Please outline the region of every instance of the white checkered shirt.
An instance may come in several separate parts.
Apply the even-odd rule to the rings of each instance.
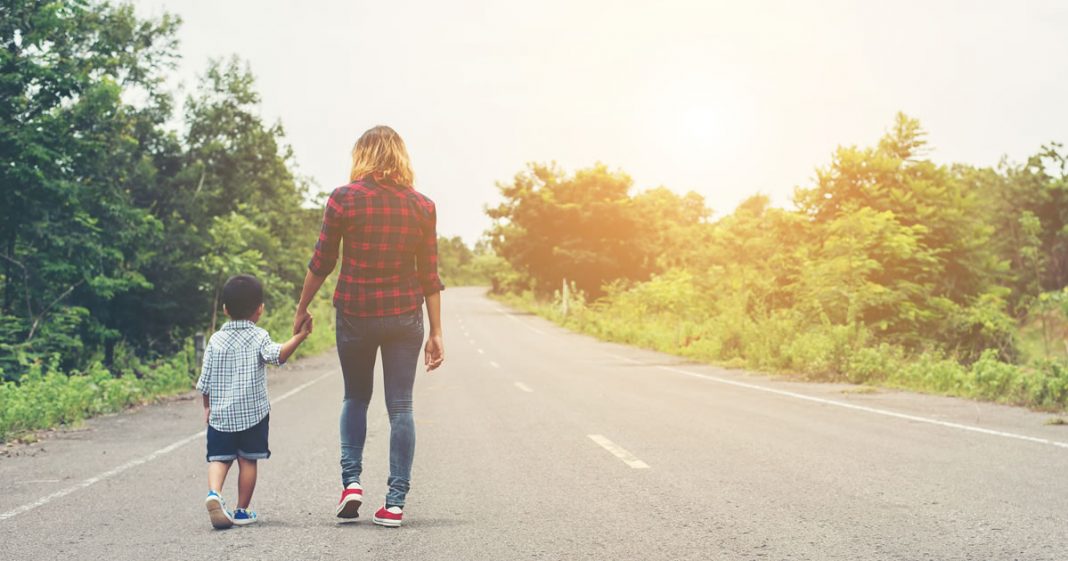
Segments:
[[[279,357],[281,345],[273,342],[268,332],[248,320],[228,321],[212,336],[205,349],[201,375],[196,387],[201,393],[209,396],[210,415],[209,424],[218,431],[235,432],[250,428],[262,420],[270,411],[267,389],[265,363],[280,365]]]

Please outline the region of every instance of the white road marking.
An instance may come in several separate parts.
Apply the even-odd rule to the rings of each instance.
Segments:
[[[533,393],[533,390],[528,386],[521,382],[515,382],[515,386],[519,389],[525,392],[529,393]]]
[[[500,368],[500,365],[497,363],[493,361],[490,361],[490,365],[495,368]]]
[[[650,466],[637,458],[632,454],[605,437],[601,435],[592,434],[587,436],[632,468],[637,469],[648,469]]]
[[[478,348],[477,351],[480,354],[485,354],[484,350],[480,348]]]
[[[202,431],[183,438],[169,445],[140,458],[132,460],[112,469],[86,479],[76,484],[41,498],[35,501],[0,514],[0,521],[9,519],[39,507],[105,480],[167,454],[195,440],[202,438],[206,435],[206,431]],[[319,377],[305,383],[273,400],[272,405],[280,402],[305,389],[315,383],[327,377],[337,375],[333,372],[329,372]]]
[[[545,335],[546,333],[539,329],[533,327],[524,322],[517,317],[513,314],[502,308],[497,309],[506,315],[510,319],[520,324],[530,330],[538,334]]]
[[[637,364],[642,364],[642,362],[638,360],[628,357],[620,355],[609,353],[604,353],[609,357],[613,358],[627,362]]]
[[[666,366],[655,366],[660,369],[706,380],[734,386],[822,404],[834,406],[879,415],[907,420],[989,435],[1038,443],[1068,449],[1068,442],[1064,442],[978,427],[897,412],[817,397],[804,394],[726,379],[715,376],[697,373]]]

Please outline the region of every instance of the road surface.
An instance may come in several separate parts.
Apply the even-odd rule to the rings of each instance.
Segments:
[[[202,504],[206,489],[201,405],[190,398],[95,420],[33,445],[9,447],[0,459],[0,559],[52,559],[133,560],[156,559],[395,559],[399,560],[618,559],[931,560],[1068,559],[1068,428],[1044,425],[1048,415],[989,404],[896,392],[857,393],[842,385],[794,383],[693,364],[665,355],[597,341],[501,306],[476,289],[451,289],[445,293],[447,362],[439,372],[418,374],[415,399],[418,445],[405,527],[390,530],[372,525],[368,518],[386,493],[388,427],[378,378],[368,433],[364,479],[368,499],[356,524],[336,524],[332,511],[340,491],[337,426],[342,384],[336,354],[309,358],[270,373],[272,458],[263,463],[253,506],[262,517],[259,525],[213,532]],[[231,477],[224,495],[234,504],[236,477]]]

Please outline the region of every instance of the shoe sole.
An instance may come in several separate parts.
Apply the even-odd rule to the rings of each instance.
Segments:
[[[249,519],[236,519],[232,522],[236,525],[241,526],[245,526],[253,524],[257,522],[259,518],[251,518]]]
[[[354,519],[358,518],[358,511],[362,503],[362,499],[351,495],[344,500],[339,505],[336,510],[336,517],[344,519]]]
[[[210,496],[205,502],[206,506],[212,526],[216,529],[229,529],[234,525],[234,521],[228,516],[223,508],[220,500]]]
[[[381,518],[374,516],[372,520],[374,524],[379,525],[385,527],[390,527],[394,528],[402,526],[402,521]]]

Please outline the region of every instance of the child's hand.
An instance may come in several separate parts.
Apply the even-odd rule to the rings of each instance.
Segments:
[[[310,315],[308,315],[301,325],[300,330],[302,334],[306,336],[311,334],[313,330],[313,317]]]

